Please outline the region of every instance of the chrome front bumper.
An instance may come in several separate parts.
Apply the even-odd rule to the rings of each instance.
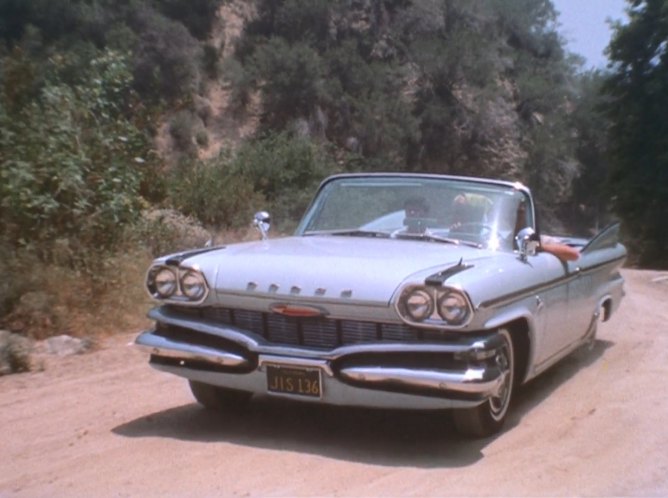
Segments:
[[[474,406],[497,394],[503,382],[503,376],[494,362],[496,348],[501,344],[496,334],[466,339],[453,343],[376,343],[345,346],[326,352],[294,347],[273,345],[233,327],[213,325],[186,319],[178,319],[162,316],[161,320],[182,331],[178,337],[168,337],[158,330],[145,331],[136,338],[135,345],[151,355],[151,364],[154,368],[189,379],[223,387],[251,392],[257,395],[283,396],[301,400],[337,405],[386,408],[431,409],[458,408]],[[316,399],[286,394],[268,393],[266,365],[314,369],[321,371],[322,394]],[[188,333],[205,340],[193,341],[188,341]]]

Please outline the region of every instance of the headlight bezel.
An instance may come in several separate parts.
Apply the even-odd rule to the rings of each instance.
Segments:
[[[155,300],[162,302],[171,302],[186,305],[195,305],[200,304],[208,298],[209,290],[209,286],[205,276],[198,268],[190,267],[179,267],[171,265],[158,263],[150,267],[147,273],[145,281],[145,287],[150,297]],[[174,289],[169,293],[160,292],[157,281],[158,275],[165,275],[169,272],[174,276],[175,282]],[[193,293],[187,290],[190,286],[185,283],[186,278],[196,278],[201,284],[201,289],[198,293]]]
[[[402,289],[395,304],[395,309],[402,320],[409,325],[425,328],[460,329],[467,326],[473,318],[473,307],[467,293],[461,289],[450,286],[435,286],[420,284],[409,284]],[[419,315],[415,315],[411,312],[408,299],[416,295],[428,295],[431,303],[429,315],[423,314],[421,320]],[[461,311],[456,316],[448,317],[448,313],[442,309],[446,299],[454,299],[459,302]]]

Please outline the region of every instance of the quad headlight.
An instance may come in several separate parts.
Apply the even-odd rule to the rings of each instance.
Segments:
[[[402,318],[408,323],[412,325],[436,327],[463,327],[469,322],[472,315],[472,308],[466,295],[458,289],[433,286],[421,286],[410,286],[403,290],[396,305],[397,310]]]
[[[205,299],[208,292],[208,287],[205,279],[202,273],[194,269],[180,269],[175,267],[163,265],[157,265],[149,269],[146,280],[146,287],[149,293],[154,299],[165,300],[171,300],[183,303],[198,303]]]
[[[416,321],[422,321],[428,318],[432,315],[434,308],[434,302],[432,297],[426,289],[416,288],[409,291],[405,297],[404,303],[406,314]]]
[[[175,294],[177,287],[177,276],[173,271],[167,268],[163,268],[158,271],[155,277],[155,286],[156,294],[164,298],[168,298]]]
[[[464,323],[468,317],[470,308],[469,307],[466,299],[460,292],[450,291],[438,297],[437,307],[438,313],[444,320],[450,324],[457,325]]]
[[[180,279],[182,293],[189,299],[196,301],[200,299],[205,295],[207,288],[203,275],[199,272],[192,270],[188,270]]]

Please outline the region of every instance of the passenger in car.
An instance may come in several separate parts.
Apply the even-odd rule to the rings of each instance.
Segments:
[[[452,221],[450,227],[451,230],[459,229],[468,224],[485,223],[487,215],[492,205],[491,199],[483,195],[474,193],[460,193],[452,200]]]
[[[540,249],[554,255],[563,261],[574,261],[580,258],[580,253],[578,249],[563,243],[552,237],[546,236],[540,236]]]

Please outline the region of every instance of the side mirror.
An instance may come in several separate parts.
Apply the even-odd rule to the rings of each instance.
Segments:
[[[528,256],[535,256],[540,245],[540,241],[538,236],[532,228],[526,227],[518,232],[515,238],[519,252],[519,256],[522,261],[527,261]]]
[[[265,211],[261,211],[254,214],[253,226],[260,232],[262,240],[266,240],[268,238],[268,234],[271,224],[271,217],[269,213]]]

